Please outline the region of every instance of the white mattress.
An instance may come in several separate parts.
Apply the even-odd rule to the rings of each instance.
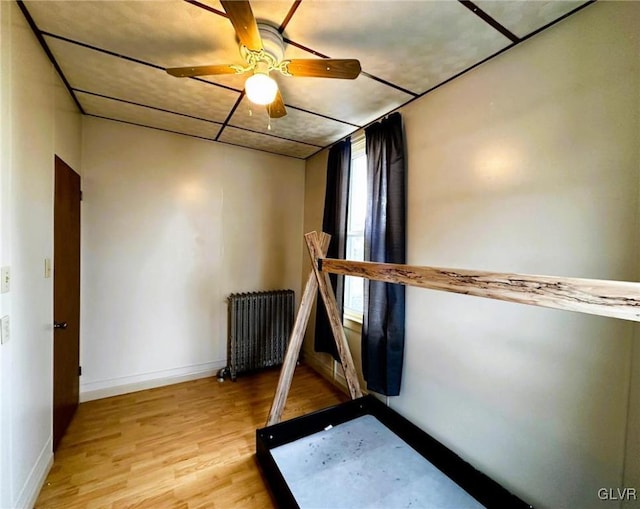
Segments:
[[[373,416],[367,415],[270,450],[298,504],[302,509],[313,508],[333,509],[338,508],[382,508],[386,509],[407,508],[473,509],[484,507]]]

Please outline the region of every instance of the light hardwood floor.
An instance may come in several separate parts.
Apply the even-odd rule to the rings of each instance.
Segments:
[[[277,369],[239,377],[237,381],[220,383],[213,377],[81,404],[55,455],[55,461],[37,501],[36,508],[233,508],[238,507],[269,508],[274,506],[255,459],[255,430],[265,425],[279,374]],[[348,398],[306,366],[298,366],[283,418],[287,419],[336,404]]]

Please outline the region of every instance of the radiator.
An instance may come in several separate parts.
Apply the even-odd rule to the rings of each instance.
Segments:
[[[267,367],[281,365],[283,361],[289,337],[293,324],[295,299],[293,290],[277,290],[273,291],[231,294],[228,298],[228,322],[227,367],[218,372],[218,379],[223,382],[225,375],[229,375],[233,381],[237,378],[237,374]]]

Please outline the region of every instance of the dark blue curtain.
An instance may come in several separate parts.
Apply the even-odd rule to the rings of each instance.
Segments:
[[[329,152],[328,159],[323,221],[323,231],[331,235],[331,240],[328,251],[327,257],[344,259],[346,255],[348,196],[351,159],[351,137],[332,146]],[[326,311],[318,292],[316,311],[315,338],[314,347],[316,351],[329,353],[333,355],[334,359],[339,360],[339,356]],[[342,313],[344,298],[344,277],[330,274],[330,279],[335,293],[338,310]]]
[[[406,177],[402,120],[399,113],[395,113],[378,123],[373,124],[365,130],[366,138],[368,201],[365,228],[365,260],[392,263],[406,263]],[[364,313],[362,339],[362,351],[363,373],[369,390],[391,396],[399,395],[403,363],[405,308],[405,288],[401,285],[365,280]]]

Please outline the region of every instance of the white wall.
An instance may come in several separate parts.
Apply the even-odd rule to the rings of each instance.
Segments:
[[[595,5],[405,109],[409,170],[408,261],[413,264],[611,279],[635,280],[638,276],[636,262],[638,187],[638,93],[639,82],[637,25],[640,21],[640,4],[606,3]],[[407,347],[403,392],[391,405],[538,507],[598,507],[597,490],[601,487],[622,487],[633,326],[625,322],[459,296],[408,289]]]
[[[5,348],[0,344],[0,507],[8,506],[10,502],[10,494],[11,488],[10,477],[10,412],[8,387],[10,387],[9,372],[10,367],[9,356],[4,354]],[[9,216],[9,192],[11,167],[10,152],[11,138],[10,122],[0,120],[0,266],[9,263],[10,246],[9,241],[9,231],[10,227]],[[11,31],[9,3],[0,3],[0,119],[10,119],[10,114],[11,66],[10,39],[8,35]],[[0,317],[10,314],[10,300],[8,294],[0,294]]]
[[[232,292],[292,288],[300,295],[301,252],[300,246],[304,192],[304,161],[203,141],[154,130],[88,117],[84,121],[83,165],[82,288],[81,399],[87,399],[214,373],[226,364],[226,297]]]
[[[305,190],[303,232],[322,231],[324,196],[326,185],[326,172],[328,156],[328,151],[325,149],[306,161],[305,170]],[[310,315],[309,324],[305,333],[305,339],[303,343],[302,350],[306,362],[329,380],[334,380],[334,363],[332,358],[329,354],[313,352],[313,343],[316,308],[317,301],[313,306]],[[305,283],[311,268],[311,264],[306,245],[301,235],[302,263],[302,282]]]
[[[638,201],[640,170],[640,45],[637,28],[640,24],[640,3],[604,2],[590,7],[402,109],[406,132],[408,156],[408,264],[638,281]],[[411,288],[407,290],[405,369],[401,396],[389,399],[391,406],[536,507],[572,508],[619,507],[619,502],[599,502],[598,488],[635,487],[640,492],[638,472],[638,391],[629,399],[631,371],[637,380],[640,364],[631,365],[633,326],[627,322]],[[308,190],[305,205],[322,207],[323,188]],[[307,176],[317,174],[317,159],[308,161]]]
[[[12,284],[10,293],[0,295],[0,316],[10,315],[12,340],[0,347],[0,508],[32,507],[52,460],[52,279],[44,279],[44,259],[53,257],[53,173],[55,153],[83,175],[83,265],[81,355],[83,365],[82,396],[117,392],[205,374],[225,364],[225,296],[233,291],[286,287],[300,290],[301,258],[299,248],[303,206],[304,162],[89,118],[85,124],[14,2],[0,2],[0,116],[0,266],[11,265]],[[86,179],[81,171],[81,151],[89,170]]]
[[[15,3],[0,2],[2,59],[1,77],[2,147],[1,241],[0,264],[11,266],[11,291],[1,297],[2,315],[10,315],[11,340],[0,347],[0,507],[31,507],[52,461],[52,340],[53,278],[44,278],[44,259],[53,257],[53,182],[54,154],[58,155],[79,171],[80,156],[80,116]]]

